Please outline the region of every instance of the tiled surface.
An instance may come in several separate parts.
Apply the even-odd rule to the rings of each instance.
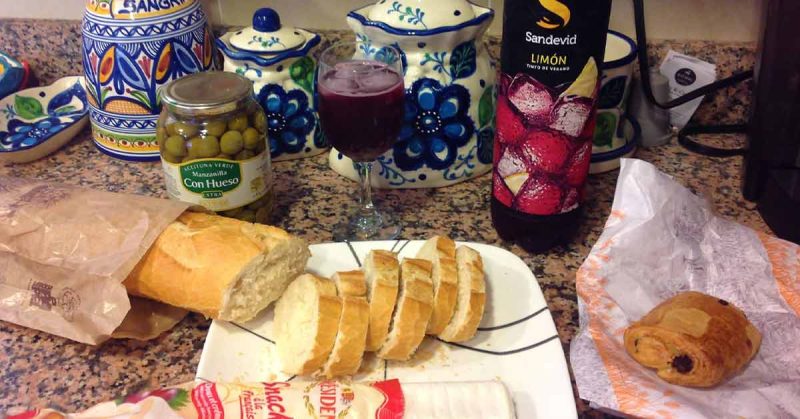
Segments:
[[[753,41],[757,39],[761,0],[646,0],[648,32],[652,39],[685,39],[727,41]],[[348,11],[372,2],[368,0],[275,0],[268,2],[261,0],[201,0],[214,24],[235,25],[248,25],[254,9],[267,6],[275,8],[280,12],[284,21],[297,26],[327,29],[342,29],[347,28],[344,17]],[[34,1],[0,0],[0,18],[81,19],[85,0],[38,0]],[[611,28],[632,35],[633,31],[632,1],[628,0],[615,0],[612,4]],[[496,35],[501,33],[504,0],[473,0],[474,3],[495,8],[497,15],[489,31]]]
[[[74,411],[143,387],[154,387],[187,381],[193,378],[209,322],[196,315],[191,315],[176,327],[155,340],[144,343],[125,340],[111,341],[97,347],[83,345],[0,321],[0,411],[15,406],[49,406]],[[590,177],[588,188],[588,199],[579,233],[570,244],[540,255],[530,255],[517,246],[500,240],[492,228],[488,210],[490,178],[486,176],[446,189],[378,191],[378,204],[393,212],[404,225],[403,238],[422,239],[435,234],[446,234],[458,240],[468,240],[494,244],[508,249],[523,259],[537,276],[554,317],[565,352],[577,329],[575,273],[600,233],[610,210],[617,171]],[[328,168],[325,154],[314,158],[274,164],[277,200],[274,223],[315,243],[332,240],[331,225],[340,220],[356,185],[340,177]],[[159,164],[128,163],[110,158],[98,152],[91,143],[88,131],[84,131],[66,147],[54,155],[34,163],[0,168],[0,174],[44,179],[111,191],[165,197]],[[739,193],[741,158],[723,159],[704,158],[685,151],[674,142],[654,149],[640,151],[638,157],[651,162],[694,190],[708,196],[722,215],[763,231],[768,230],[751,205]],[[13,54],[30,60],[45,83],[67,74],[80,74],[79,45],[76,22],[35,22],[45,35],[33,35],[28,21],[6,21],[0,27],[0,45]],[[718,53],[713,57],[722,67],[730,69],[752,60],[752,50],[746,46],[687,43],[677,44],[699,54]],[[746,105],[720,98],[707,104],[704,119],[728,114],[731,119],[744,119]],[[599,416],[577,398],[579,409],[588,416]],[[327,39],[339,37],[342,33],[328,32]],[[60,51],[56,58],[46,51]],[[490,41],[495,52],[497,43],[495,39]]]

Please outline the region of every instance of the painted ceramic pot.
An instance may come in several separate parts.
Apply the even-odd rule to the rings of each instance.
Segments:
[[[215,41],[223,55],[224,70],[240,74],[253,81],[255,94],[267,117],[268,125],[268,136],[272,161],[288,160],[316,155],[326,150],[328,146],[320,127],[317,112],[316,89],[316,61],[309,53],[320,43],[320,36],[307,30],[281,25],[279,15],[272,8],[261,8],[254,13],[253,26],[227,33]]]
[[[213,50],[212,35],[199,1],[193,0],[149,1],[114,0],[88,0],[82,25],[83,43],[83,60],[94,141],[100,150],[112,156],[128,160],[147,161],[159,159],[159,150],[155,134],[156,124],[160,111],[160,101],[156,91],[170,81],[192,73],[208,70],[212,67]]]
[[[406,97],[404,123],[395,146],[377,159],[372,182],[376,187],[393,188],[441,187],[461,182],[486,173],[491,169],[494,131],[495,86],[496,72],[481,38],[495,16],[493,10],[472,4],[465,0],[414,0],[392,1],[382,0],[374,4],[350,12],[346,20],[356,34],[361,56],[385,55],[384,47],[388,45],[399,49],[404,66]],[[329,156],[331,167],[339,173],[352,179],[358,178],[350,160],[334,149]]]
[[[0,99],[22,88],[26,85],[29,74],[29,68],[27,63],[18,61],[12,57],[0,51]]]

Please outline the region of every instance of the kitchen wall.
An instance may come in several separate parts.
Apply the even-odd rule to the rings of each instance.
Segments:
[[[646,0],[648,34],[651,39],[695,39],[721,41],[753,41],[757,39],[759,10],[763,0]],[[343,18],[347,11],[370,2],[365,0],[202,0],[213,22],[231,25],[248,25],[254,8],[269,6],[276,8],[281,14],[284,21],[310,28],[329,29],[347,28]],[[0,18],[80,19],[85,0],[0,0]],[[631,0],[614,0],[610,27],[629,34],[633,34],[633,14]],[[475,0],[477,4],[494,6],[498,13],[490,31],[495,34],[501,33],[503,0]]]

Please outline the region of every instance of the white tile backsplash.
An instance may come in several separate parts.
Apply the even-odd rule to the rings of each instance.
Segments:
[[[761,0],[646,0],[648,34],[651,39],[695,39],[725,41],[755,41],[758,36],[758,25]],[[348,11],[371,2],[367,0],[201,0],[213,23],[232,25],[249,25],[253,11],[260,7],[273,7],[280,13],[283,21],[297,26],[319,29],[346,29],[345,16]],[[85,0],[0,0],[0,18],[81,19]],[[633,10],[631,0],[614,0],[610,27],[629,35],[633,34]],[[503,0],[475,0],[478,4],[495,7],[497,14],[489,33],[501,34]]]

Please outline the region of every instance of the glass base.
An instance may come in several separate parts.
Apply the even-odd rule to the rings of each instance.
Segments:
[[[371,212],[357,211],[351,215],[350,219],[334,226],[333,235],[335,241],[356,241],[379,240],[391,240],[397,238],[401,230],[401,226],[390,216],[385,213],[380,213],[374,209]]]

